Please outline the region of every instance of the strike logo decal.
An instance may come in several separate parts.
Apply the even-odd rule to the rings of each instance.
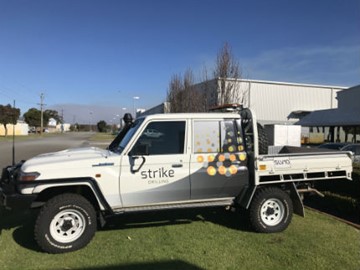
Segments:
[[[166,184],[170,183],[171,178],[174,178],[175,176],[175,170],[171,169],[166,169],[163,167],[160,168],[156,170],[147,169],[149,170],[147,170],[141,171],[141,179],[145,179],[149,185],[152,184]]]

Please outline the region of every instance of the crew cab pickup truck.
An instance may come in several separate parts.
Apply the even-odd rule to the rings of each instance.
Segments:
[[[128,114],[126,120],[127,125],[106,150],[92,147],[72,149],[40,155],[15,165],[4,168],[0,185],[0,203],[7,208],[40,208],[34,228],[34,236],[39,246],[45,251],[51,253],[60,253],[77,250],[87,245],[93,237],[98,226],[104,225],[109,216],[133,212],[154,211],[170,209],[222,206],[237,209],[242,208],[248,210],[250,223],[255,231],[267,233],[280,232],[286,229],[291,221],[293,212],[303,216],[304,212],[300,192],[311,190],[311,183],[316,180],[343,179],[351,179],[352,167],[352,154],[348,152],[303,153],[266,155],[266,140],[261,126],[257,124],[254,113],[247,108],[229,113],[200,113],[151,115],[139,118],[132,122]]]

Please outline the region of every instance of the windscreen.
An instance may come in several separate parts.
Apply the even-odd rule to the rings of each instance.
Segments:
[[[120,142],[118,146],[115,149],[114,147],[114,152],[121,154],[124,149],[133,136],[141,125],[144,120],[144,118],[139,118],[141,119],[138,119],[133,123],[131,127],[127,132],[126,134]]]

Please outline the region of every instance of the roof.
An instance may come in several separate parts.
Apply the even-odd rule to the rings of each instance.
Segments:
[[[231,81],[236,81],[253,83],[266,84],[284,85],[293,86],[310,87],[336,89],[344,90],[349,88],[349,86],[343,86],[325,85],[315,84],[301,83],[285,82],[277,81],[257,80],[250,79],[246,79],[238,78],[240,79],[232,78],[225,78],[226,80]],[[216,78],[213,80],[219,80],[223,78],[221,78]]]
[[[323,110],[315,111],[304,117],[299,121],[295,124],[299,125],[311,127],[312,126],[356,126],[360,125],[360,116],[358,112],[342,110],[340,109],[329,109],[327,110]]]
[[[195,119],[204,119],[233,118],[240,118],[240,117],[239,113],[226,113],[210,112],[208,113],[177,113],[159,114],[155,114],[143,116],[142,116],[138,118],[155,119],[161,120],[170,119],[181,119],[181,120],[197,118]]]
[[[315,84],[301,83],[285,82],[277,81],[257,80],[252,79],[234,78],[224,78],[218,77],[194,84],[195,85],[199,85],[204,83],[215,82],[219,80],[224,79],[228,81],[235,81],[251,83],[265,84],[274,85],[298,86],[303,87],[307,87],[314,88],[312,87],[321,88],[340,90],[345,90],[349,88],[349,86],[343,86],[325,85]]]

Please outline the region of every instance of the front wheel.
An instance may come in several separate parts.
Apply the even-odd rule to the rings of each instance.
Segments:
[[[291,199],[287,193],[278,188],[270,187],[266,187],[268,188],[261,189],[256,193],[251,204],[249,211],[249,216],[251,225],[255,231],[265,233],[271,233],[280,232],[286,229],[290,223],[292,218],[293,211],[293,207]]]
[[[87,245],[95,234],[97,224],[95,211],[92,205],[83,197],[78,194],[61,194],[49,200],[42,208],[37,218],[34,232],[36,241],[43,250],[49,253],[62,253],[77,250]]]

